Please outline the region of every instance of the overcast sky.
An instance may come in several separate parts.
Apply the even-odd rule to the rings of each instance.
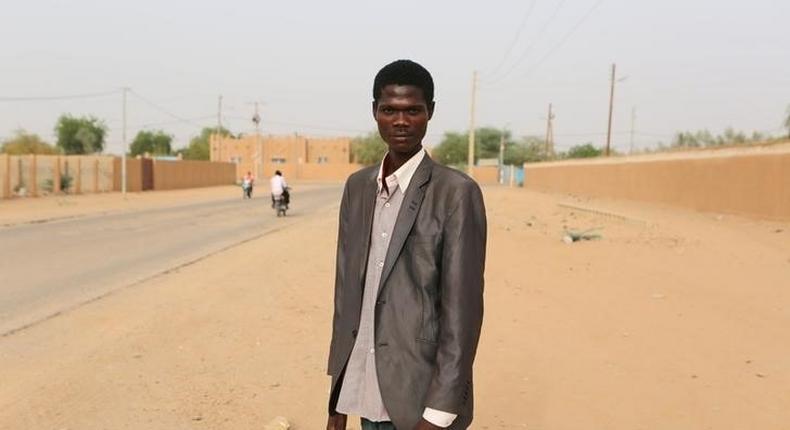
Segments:
[[[472,71],[480,70],[477,125],[509,128],[515,135],[544,135],[547,104],[554,103],[557,149],[589,141],[601,146],[605,138],[611,62],[617,62],[618,80],[615,94],[614,145],[622,150],[628,149],[632,108],[635,112],[636,147],[669,141],[675,131],[707,128],[716,133],[730,126],[742,130],[780,134],[783,116],[790,100],[790,0],[667,0],[367,1],[115,0],[33,0],[5,2],[0,29],[0,140],[21,127],[54,143],[53,128],[59,114],[94,115],[109,125],[107,152],[121,152],[121,87],[128,86],[128,140],[141,128],[162,129],[175,136],[175,147],[183,146],[204,126],[216,125],[218,95],[223,95],[223,121],[235,132],[252,132],[253,101],[261,101],[263,133],[298,133],[324,136],[357,135],[374,129],[370,108],[372,79],[379,68],[391,60],[410,57],[430,69],[436,84],[437,110],[429,129],[428,144],[439,143],[443,132],[468,129]],[[17,101],[8,99],[87,95],[112,93],[89,98]]]

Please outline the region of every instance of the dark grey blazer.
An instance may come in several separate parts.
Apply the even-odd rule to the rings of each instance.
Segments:
[[[465,429],[471,424],[473,413],[472,369],[480,333],[483,313],[484,268],[486,244],[486,216],[481,192],[477,184],[463,173],[437,164],[426,156],[417,169],[407,190],[394,228],[382,273],[375,313],[376,364],[382,397],[387,410],[397,430],[411,430],[420,419],[425,407],[458,414],[450,429]],[[354,173],[347,180],[341,204],[337,253],[334,320],[327,372],[333,379],[328,412],[334,413],[343,373],[354,344],[359,322],[377,185],[378,165]]]

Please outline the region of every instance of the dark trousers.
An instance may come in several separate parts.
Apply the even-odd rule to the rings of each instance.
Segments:
[[[394,426],[391,422],[372,422],[362,418],[361,421],[361,430],[396,430]]]

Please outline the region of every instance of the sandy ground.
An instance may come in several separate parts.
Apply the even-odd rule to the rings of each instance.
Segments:
[[[790,429],[790,225],[617,202],[582,199],[494,187],[485,190],[489,219],[489,254],[486,275],[486,318],[476,368],[476,429]],[[328,381],[324,373],[329,334],[337,209],[336,205],[289,227],[110,296],[0,340],[0,429],[259,429],[276,414],[288,417],[296,430],[323,428]],[[565,227],[575,229],[600,228],[601,239],[567,244],[560,241]]]

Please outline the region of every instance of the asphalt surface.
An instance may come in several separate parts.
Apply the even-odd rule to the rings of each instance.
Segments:
[[[182,204],[171,207],[0,228],[0,336],[8,335],[123,288],[134,285],[161,274],[298,221],[301,217],[339,203],[342,191],[341,185],[329,185],[292,193],[291,207],[285,219],[276,217],[268,195],[259,195],[250,200],[242,200],[240,195],[207,202]]]

